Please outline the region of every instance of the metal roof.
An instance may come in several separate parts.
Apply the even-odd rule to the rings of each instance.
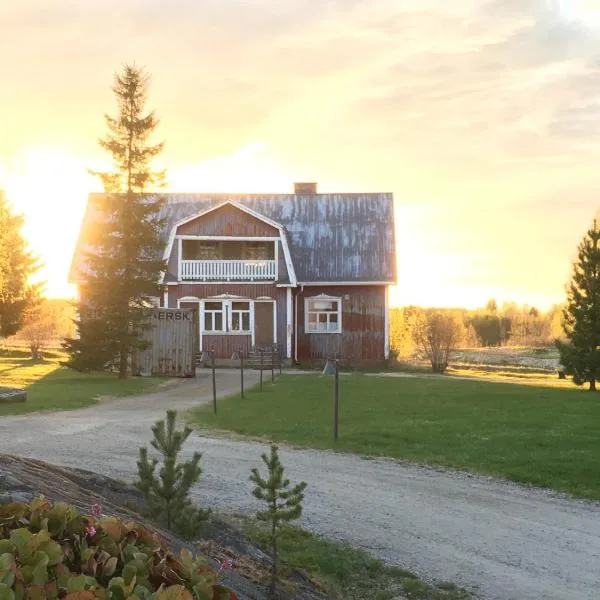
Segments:
[[[282,225],[285,230],[298,282],[395,282],[396,276],[393,201],[392,193],[298,195],[294,194],[266,195],[218,194],[168,194],[160,194],[166,199],[160,212],[166,224],[162,232],[166,247],[172,228],[179,222],[229,201],[237,203]],[[93,204],[89,200],[74,257],[70,278],[76,280],[76,272],[81,260],[81,250],[88,232],[95,219]]]

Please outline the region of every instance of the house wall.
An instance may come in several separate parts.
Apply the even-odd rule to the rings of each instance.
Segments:
[[[177,235],[235,236],[279,237],[279,230],[259,219],[230,205],[226,205],[178,227]]]
[[[185,283],[181,284],[168,286],[168,307],[176,308],[178,299],[186,297],[195,297],[201,300],[225,294],[229,294],[252,300],[269,298],[275,300],[276,306],[277,342],[285,353],[286,345],[286,288],[278,288],[272,284],[250,284],[236,283],[202,284]],[[230,358],[233,351],[238,349],[240,345],[251,345],[251,340],[250,336],[231,334],[225,335],[203,335],[203,348],[207,349],[214,344],[217,358]]]
[[[305,288],[296,295],[298,334],[297,352],[299,361],[322,360],[330,356],[337,356],[344,362],[353,364],[383,361],[385,357],[386,286],[315,286]],[[323,294],[342,298],[342,333],[305,333],[305,299]]]

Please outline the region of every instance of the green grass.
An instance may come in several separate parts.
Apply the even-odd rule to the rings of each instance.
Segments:
[[[600,395],[575,388],[567,382],[552,380],[553,387],[541,385],[545,379],[534,379],[527,384],[455,379],[438,377],[380,378],[354,374],[340,376],[340,437],[337,443],[332,440],[332,377],[289,374],[266,386],[262,394],[255,389],[248,392],[244,400],[237,397],[219,402],[219,415],[214,417],[210,405],[193,410],[190,418],[202,427],[232,431],[244,435],[317,448],[327,448],[367,455],[392,457],[416,462],[440,465],[507,478],[515,481],[566,492],[583,498],[600,499],[600,471],[597,466],[600,453]]]
[[[27,392],[27,401],[23,403],[0,403],[0,416],[22,414],[33,412],[67,410],[87,406],[96,402],[99,397],[108,396],[113,397],[130,395],[145,392],[157,387],[161,380],[153,378],[131,378],[127,380],[120,380],[112,373],[83,374],[61,366],[57,360],[35,361],[21,357],[11,357],[9,358],[0,358],[0,386],[26,388]]]
[[[343,598],[347,600],[363,600],[367,598],[375,600],[390,600],[402,595],[410,599],[437,600],[461,600],[471,598],[469,594],[451,583],[441,582],[436,585],[426,583],[418,579],[416,575],[398,567],[389,566],[364,552],[341,542],[333,541],[312,534],[298,527],[288,526],[283,531],[278,543],[282,575],[286,575],[290,568],[304,572],[324,589],[330,598]],[[268,550],[267,535],[261,525],[252,520],[247,520],[243,531],[250,541]]]

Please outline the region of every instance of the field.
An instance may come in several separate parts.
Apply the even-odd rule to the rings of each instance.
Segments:
[[[597,467],[597,458],[600,454],[600,396],[576,388],[568,382],[543,377],[530,379],[526,384],[426,376],[391,378],[353,374],[340,376],[340,437],[336,444],[332,438],[332,378],[314,375],[287,375],[266,386],[263,393],[252,389],[243,400],[237,396],[220,402],[218,417],[213,416],[210,406],[198,408],[191,413],[192,419],[201,427],[233,431],[243,435],[316,448],[328,448],[365,455],[393,457],[420,463],[440,465],[496,476],[565,492],[584,498],[600,499],[600,473]]]
[[[161,380],[149,378],[133,378],[123,381],[117,379],[115,375],[106,373],[82,374],[61,366],[57,357],[44,361],[33,361],[14,352],[12,357],[0,357],[0,386],[26,388],[28,394],[27,401],[22,403],[0,403],[0,416],[42,411],[67,410],[86,406],[95,403],[101,397],[125,396],[144,392],[156,387]]]

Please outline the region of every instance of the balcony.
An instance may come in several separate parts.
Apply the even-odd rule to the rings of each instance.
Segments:
[[[276,260],[241,260],[182,260],[180,264],[180,279],[184,281],[260,281],[275,280],[277,272]]]
[[[179,281],[274,281],[277,277],[277,254],[276,245],[273,241],[251,240],[204,240],[182,239],[179,267]]]

